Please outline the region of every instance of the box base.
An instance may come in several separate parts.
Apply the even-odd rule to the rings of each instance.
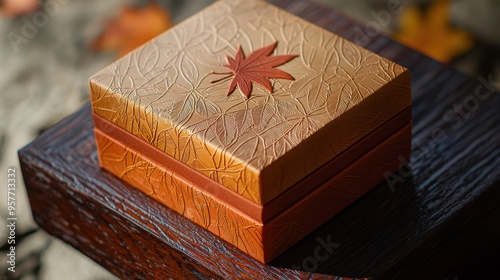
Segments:
[[[172,171],[166,166],[146,156],[115,139],[109,137],[99,130],[95,129],[99,160],[102,167],[153,198],[258,260],[264,263],[269,262],[364,194],[384,179],[384,174],[395,170],[399,167],[401,158],[409,159],[411,136],[411,124],[409,124],[323,184],[277,216],[265,223],[261,223],[232,206],[201,190],[187,178]]]

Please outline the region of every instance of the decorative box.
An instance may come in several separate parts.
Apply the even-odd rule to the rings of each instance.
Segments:
[[[268,262],[384,180],[384,175],[397,169],[403,158],[409,158],[411,135],[411,100],[410,75],[408,70],[373,53],[263,1],[219,1],[114,63],[92,77],[90,83],[96,138],[101,166],[150,196],[262,262]]]

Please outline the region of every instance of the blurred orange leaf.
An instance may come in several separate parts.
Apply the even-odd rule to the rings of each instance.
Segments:
[[[116,51],[120,57],[140,46],[146,42],[157,36],[172,26],[172,22],[168,12],[158,5],[153,3],[141,8],[127,6],[123,7],[118,16],[118,17],[107,22],[102,32],[98,37],[94,39],[91,45],[92,50],[99,52],[104,51]]]
[[[40,0],[0,0],[0,6],[1,12],[5,15],[9,17],[21,16],[22,15],[30,14],[36,11],[40,6]]]
[[[405,9],[401,16],[401,27],[399,32],[394,36],[399,40],[405,44],[437,60],[445,63],[449,62],[455,57],[472,48],[473,44],[473,36],[466,32],[452,27],[449,22],[449,13],[451,6],[451,0],[435,0],[429,8],[426,13],[419,9],[416,5],[412,5]]]

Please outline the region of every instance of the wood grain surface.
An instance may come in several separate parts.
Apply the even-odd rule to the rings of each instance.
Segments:
[[[498,219],[500,196],[500,97],[484,82],[488,77],[472,79],[405,47],[382,35],[368,37],[365,47],[410,69],[413,83],[413,146],[412,159],[409,169],[403,161],[400,174],[392,178],[397,184],[383,183],[280,256],[268,266],[263,265],[148,197],[98,167],[90,107],[86,106],[48,131],[20,152],[21,164],[35,220],[46,231],[70,244],[118,276],[127,279],[283,279],[349,279],[342,277],[396,279],[444,279],[447,272],[474,252],[484,248],[500,248]],[[310,1],[274,0],[271,2],[348,39],[356,41],[365,27],[340,13]],[[479,223],[482,231],[473,231]]]

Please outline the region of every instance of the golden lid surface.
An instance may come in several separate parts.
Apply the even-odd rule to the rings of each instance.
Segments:
[[[180,161],[254,202],[265,204],[330,160],[393,117],[411,105],[410,75],[408,70],[338,36],[263,1],[219,1],[112,64],[90,78],[92,104],[94,112]]]

